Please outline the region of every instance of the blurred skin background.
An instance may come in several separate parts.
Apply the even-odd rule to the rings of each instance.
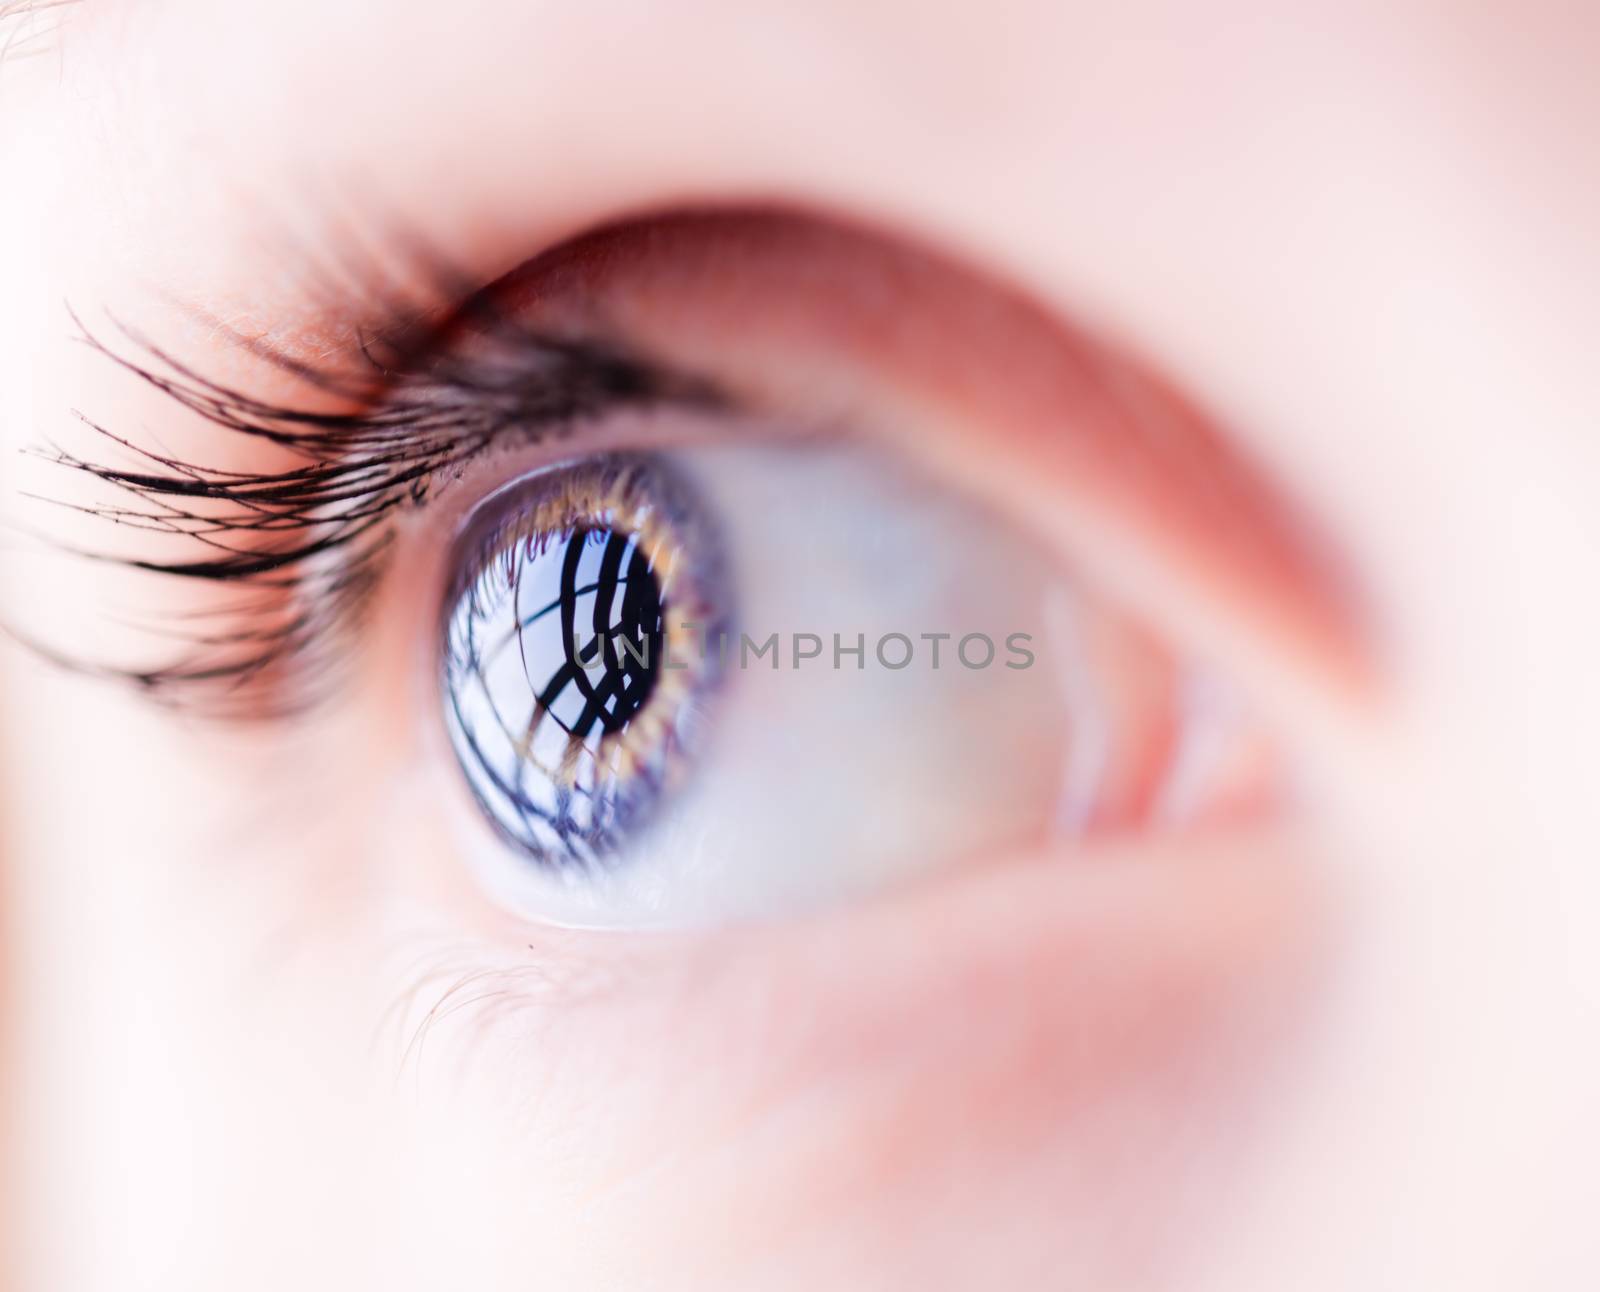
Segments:
[[[647,3],[85,0],[8,9],[0,30],[0,509],[0,850],[5,882],[6,1275],[12,1288],[1591,1288],[1600,1274],[1593,1219],[1600,830],[1590,734],[1598,722],[1600,115],[1595,12],[1585,5]],[[1067,734],[990,700],[1003,675],[945,670],[891,695],[730,684],[682,789],[687,861],[642,835],[617,892],[581,873],[561,891],[589,913],[569,920],[482,818],[440,714],[439,623],[476,505],[554,459],[645,444],[681,457],[716,504],[742,604],[824,635],[888,605],[914,635],[978,584],[1029,609],[1060,576],[1082,651],[1015,678],[1062,680]],[[723,403],[575,410],[578,440],[497,442],[382,514],[384,549],[352,615],[318,602],[349,545],[230,584],[174,570],[217,559],[204,519],[228,515],[237,551],[284,554],[332,507],[378,498],[363,475],[293,511],[273,485],[306,468],[304,445],[239,429],[329,427],[318,470],[391,441],[360,415],[460,333],[461,301],[488,286],[517,333],[593,341],[715,386]],[[192,676],[266,633],[290,637],[337,680],[300,704],[308,663],[231,678],[232,715]],[[841,426],[930,483],[906,486],[794,427]],[[1182,807],[1162,788],[1197,730],[1217,749]],[[927,580],[884,578],[874,543],[913,552]],[[1038,806],[1057,783],[1088,805],[1068,818]],[[1193,677],[1230,698],[1220,714],[1189,705]],[[448,407],[471,416],[495,396],[479,382]],[[187,404],[116,360],[186,383]]]

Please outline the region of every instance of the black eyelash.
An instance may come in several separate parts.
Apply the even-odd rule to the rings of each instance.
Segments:
[[[76,4],[78,0],[0,0],[0,63],[20,61],[46,53],[63,18],[59,11]]]
[[[470,357],[439,344],[439,331],[424,345],[362,338],[356,370],[307,366],[252,345],[257,354],[320,392],[355,402],[377,385],[383,393],[357,412],[324,412],[267,403],[205,377],[138,333],[118,327],[137,358],[116,352],[80,325],[85,342],[185,409],[232,433],[266,441],[301,461],[275,473],[242,473],[208,468],[145,448],[78,414],[99,436],[140,460],[134,468],[93,461],[54,447],[36,452],[59,465],[87,474],[125,495],[122,503],[68,506],[119,525],[185,539],[201,549],[184,559],[158,560],[79,550],[75,554],[165,576],[248,590],[246,600],[193,613],[176,631],[185,644],[177,656],[152,667],[119,667],[57,659],[78,669],[131,681],[162,702],[222,717],[270,717],[317,701],[334,681],[340,628],[355,624],[383,572],[396,511],[422,503],[432,484],[511,432],[537,441],[558,438],[607,409],[671,401],[706,406],[721,402],[705,383],[663,370],[609,341],[542,335],[503,314],[488,290],[471,293],[451,314],[451,327],[470,330],[474,343]],[[244,623],[226,632],[207,633],[207,619]],[[296,686],[280,685],[293,668]]]

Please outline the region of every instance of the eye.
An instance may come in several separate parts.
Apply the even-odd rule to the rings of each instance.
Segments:
[[[709,922],[807,909],[998,850],[1017,849],[1098,831],[1198,819],[1236,789],[1247,729],[1217,706],[1205,716],[1181,692],[1201,675],[1080,583],[1043,544],[893,456],[847,439],[769,440],[745,426],[741,440],[646,453],[606,453],[543,467],[493,492],[470,516],[455,547],[442,632],[441,704],[458,768],[494,838],[473,849],[488,887],[519,915],[569,924],[638,926]]]
[[[1291,773],[1250,699],[1363,686],[1365,657],[1326,552],[1208,422],[1141,366],[959,264],[867,233],[787,214],[685,214],[619,225],[584,235],[450,302],[384,291],[386,325],[363,329],[354,371],[279,357],[285,380],[309,387],[310,404],[275,403],[212,381],[129,333],[148,361],[119,360],[162,399],[228,433],[247,460],[213,467],[155,453],[132,465],[50,454],[109,490],[89,508],[144,538],[114,561],[185,588],[179,650],[158,632],[153,658],[85,665],[202,713],[278,726],[312,706],[345,703],[395,740],[376,762],[423,771],[435,790],[406,806],[420,820],[460,819],[459,840],[491,894],[524,920],[616,927],[712,924],[811,909],[1010,852],[1073,860],[1095,837],[1138,830],[1189,830],[1267,806]],[[396,697],[393,661],[427,657],[424,725]]]
[[[698,714],[719,680],[712,655],[690,642],[697,631],[714,641],[727,633],[730,591],[707,510],[666,462],[637,455],[607,455],[545,469],[493,496],[473,517],[453,563],[461,582],[449,594],[441,685],[451,743],[477,801],[499,832],[537,868],[545,872],[590,871],[609,863],[650,820],[694,753],[700,736]]]

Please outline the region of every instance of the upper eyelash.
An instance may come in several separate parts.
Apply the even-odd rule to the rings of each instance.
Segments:
[[[356,401],[377,382],[383,393],[351,412],[323,412],[266,402],[209,379],[131,329],[118,329],[138,358],[117,352],[80,325],[86,343],[179,405],[231,433],[261,439],[305,460],[283,471],[255,473],[220,470],[159,453],[78,414],[99,436],[141,460],[136,468],[80,457],[56,446],[33,451],[58,465],[87,474],[127,495],[124,503],[62,504],[120,525],[183,537],[198,547],[190,559],[154,560],[73,548],[76,554],[174,578],[245,588],[253,597],[192,615],[174,629],[185,645],[175,657],[145,668],[51,657],[78,669],[131,681],[162,702],[225,717],[267,717],[315,701],[331,680],[337,627],[357,621],[384,569],[394,512],[423,502],[433,482],[511,432],[537,440],[559,438],[586,419],[612,408],[674,402],[713,407],[722,401],[708,383],[656,366],[612,341],[543,335],[501,312],[486,290],[472,293],[450,314],[453,325],[470,325],[476,345],[469,356],[433,340],[419,347],[363,338],[358,371],[298,364],[274,352],[256,352],[318,391]],[[300,686],[274,686],[292,666]],[[207,632],[211,619],[234,624],[226,632]]]
[[[36,57],[48,52],[60,25],[65,20],[60,12],[76,4],[78,0],[0,0],[0,64]]]

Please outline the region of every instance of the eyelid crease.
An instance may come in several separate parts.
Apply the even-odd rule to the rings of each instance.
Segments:
[[[1026,284],[998,279],[939,250],[863,224],[788,208],[687,208],[617,222],[568,240],[506,277],[503,299],[523,317],[577,327],[604,322],[668,362],[708,369],[746,408],[826,419],[843,410],[878,429],[878,436],[979,497],[1005,500],[1005,513],[1056,547],[1080,572],[1206,654],[1243,661],[1270,685],[1351,714],[1372,713],[1383,689],[1382,669],[1362,579],[1307,500],[1245,449],[1240,438],[1140,352],[1033,295]]]

